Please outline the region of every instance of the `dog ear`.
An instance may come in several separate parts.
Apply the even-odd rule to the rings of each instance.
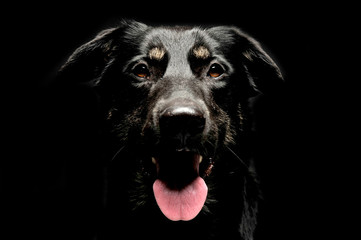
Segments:
[[[233,66],[238,69],[242,69],[246,74],[253,92],[251,96],[260,92],[264,93],[273,92],[283,85],[283,78],[279,68],[267,53],[262,48],[259,42],[254,39],[240,30],[239,28],[231,26],[212,27],[210,30],[212,37],[216,38],[218,42],[222,43],[221,46],[232,46],[221,50],[228,53],[234,61],[243,65]]]
[[[124,47],[125,42],[132,43],[134,36],[128,34],[127,39],[125,39],[125,33],[130,29],[135,29],[138,31],[144,30],[147,26],[141,23],[123,20],[117,27],[107,29],[102,31],[93,39],[77,48],[68,59],[58,72],[57,78],[63,82],[82,83],[92,83],[97,84],[100,77],[104,70],[114,58]],[[117,56],[121,58],[126,56]]]
[[[98,34],[95,38],[88,42],[82,45],[75,50],[58,72],[58,79],[61,79],[62,83],[71,81],[71,83],[80,83],[89,82],[96,79],[99,76],[106,65],[110,56],[112,48],[112,36],[117,29],[116,28],[112,28],[103,31]]]
[[[236,39],[239,50],[241,54],[241,58],[251,86],[256,92],[260,92],[266,94],[269,92],[272,92],[280,90],[284,84],[283,77],[279,68],[270,56],[264,51],[259,42],[254,39],[241,31],[241,30],[237,28],[233,28],[233,30],[236,35]]]

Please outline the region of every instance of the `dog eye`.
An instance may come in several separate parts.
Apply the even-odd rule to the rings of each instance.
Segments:
[[[208,72],[208,75],[213,78],[216,78],[220,76],[224,73],[224,69],[223,68],[220,64],[215,63],[213,64],[212,64]]]
[[[150,74],[150,73],[147,66],[144,64],[140,64],[138,65],[134,68],[132,72],[137,76],[141,78],[149,78]]]

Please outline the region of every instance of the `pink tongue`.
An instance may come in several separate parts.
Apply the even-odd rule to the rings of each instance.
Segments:
[[[164,182],[158,179],[154,182],[153,187],[155,198],[160,209],[165,216],[169,219],[173,221],[177,221],[182,220],[187,221],[191,220],[196,217],[201,210],[205,202],[208,190],[207,186],[204,181],[201,177],[197,177],[194,181],[181,190],[177,190],[169,189]]]

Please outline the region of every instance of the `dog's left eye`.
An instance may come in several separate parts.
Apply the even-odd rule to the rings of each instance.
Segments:
[[[220,64],[215,63],[213,64],[212,64],[208,72],[208,75],[213,78],[216,78],[220,76],[224,73],[224,69],[223,68]]]
[[[141,78],[145,78],[145,79],[149,78],[150,74],[150,73],[147,66],[144,64],[140,64],[138,65],[134,68],[132,72],[137,76]]]

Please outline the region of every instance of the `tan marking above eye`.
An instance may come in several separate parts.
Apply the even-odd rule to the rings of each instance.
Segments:
[[[150,49],[149,54],[148,54],[150,59],[159,60],[163,59],[163,58],[165,54],[165,50],[163,48],[157,47],[153,47],[155,48]]]
[[[206,58],[210,57],[210,53],[208,49],[207,48],[203,46],[198,46],[200,47],[197,47],[193,49],[193,53],[196,58],[203,59],[208,59]]]

